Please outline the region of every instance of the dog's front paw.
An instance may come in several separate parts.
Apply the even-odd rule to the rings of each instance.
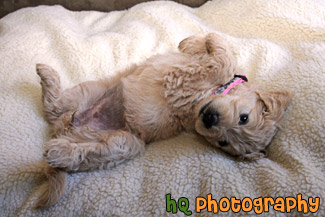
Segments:
[[[198,54],[202,54],[207,53],[207,51],[205,43],[206,39],[202,36],[196,35],[195,36],[191,36],[185,39],[180,42],[178,48],[181,52],[193,55]]]
[[[45,144],[45,150],[44,155],[43,153],[45,159],[51,167],[58,168],[60,168],[68,170],[77,170],[81,160],[80,152],[76,143],[71,143],[64,139],[59,139],[61,138],[57,139],[53,139],[49,141]]]

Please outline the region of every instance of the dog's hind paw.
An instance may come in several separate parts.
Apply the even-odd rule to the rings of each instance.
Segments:
[[[65,169],[70,171],[77,170],[80,163],[82,161],[80,151],[76,143],[71,143],[64,139],[59,139],[53,139],[49,141],[45,144],[45,151],[43,155],[45,159],[51,167]]]
[[[36,71],[37,73],[40,77],[43,82],[49,80],[51,80],[51,82],[60,82],[59,76],[57,72],[54,69],[47,65],[43,64],[36,64]]]

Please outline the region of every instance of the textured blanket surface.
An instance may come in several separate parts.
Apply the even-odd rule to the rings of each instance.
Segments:
[[[265,197],[296,197],[300,193],[304,199],[320,197],[318,212],[305,214],[313,216],[325,216],[325,129],[325,4],[320,1],[305,1],[215,0],[195,9],[172,2],[152,2],[140,4],[126,11],[104,13],[91,11],[87,12],[71,12],[59,6],[28,8],[12,13],[0,20],[0,216],[173,216],[166,212],[166,194],[171,193],[171,197],[177,201],[179,197],[187,197],[192,215],[210,216],[215,215],[205,209],[199,214],[195,212],[196,196],[206,197],[210,193],[217,202],[223,197],[239,199]],[[47,180],[42,172],[46,164],[42,159],[43,143],[49,138],[48,125],[43,118],[41,102],[41,88],[35,70],[35,63],[45,63],[56,69],[60,75],[65,88],[87,80],[109,77],[133,63],[139,63],[152,55],[176,49],[179,42],[190,35],[203,34],[216,31],[226,39],[238,60],[240,66],[250,81],[259,84],[267,90],[290,89],[294,95],[284,120],[283,130],[279,131],[268,149],[268,157],[254,162],[241,162],[210,146],[197,136],[185,133],[180,136],[148,145],[146,153],[142,156],[110,170],[69,174],[66,192],[57,205],[45,210],[31,210],[32,206],[46,188]],[[297,208],[288,213],[277,212],[271,205],[268,213],[263,213],[259,216],[305,216]],[[254,210],[235,214],[231,211],[216,213],[222,216],[257,216]],[[179,210],[175,215],[184,216]]]

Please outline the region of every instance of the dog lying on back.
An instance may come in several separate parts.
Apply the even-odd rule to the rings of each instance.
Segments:
[[[235,59],[225,42],[220,36],[212,33],[205,36],[194,36],[184,39],[179,45],[179,52],[171,52],[167,54],[153,56],[140,65],[134,65],[115,79],[84,82],[70,89],[62,90],[58,73],[48,66],[37,64],[37,73],[41,78],[42,94],[45,118],[52,126],[53,138],[44,144],[45,151],[44,156],[49,165],[46,174],[49,180],[49,187],[39,200],[35,207],[46,207],[54,204],[63,196],[66,180],[66,172],[85,171],[108,168],[134,157],[144,152],[145,144],[178,135],[182,131],[196,132],[214,146],[230,154],[244,159],[255,160],[264,157],[266,148],[277,131],[281,119],[291,97],[288,91],[266,92],[247,82],[246,77],[239,74]]]

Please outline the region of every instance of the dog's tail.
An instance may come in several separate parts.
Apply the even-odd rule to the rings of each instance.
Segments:
[[[48,179],[49,184],[48,188],[38,200],[34,207],[35,208],[45,208],[53,205],[62,197],[64,193],[67,180],[67,173],[64,171],[58,168],[53,168],[49,166],[48,166],[45,173]]]

